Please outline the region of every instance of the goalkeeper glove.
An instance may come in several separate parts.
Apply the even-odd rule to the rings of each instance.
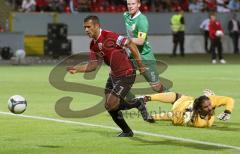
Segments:
[[[218,119],[221,120],[225,121],[229,119],[230,119],[231,115],[231,112],[227,110],[224,111],[224,112],[218,115]]]
[[[203,90],[203,94],[206,96],[214,96],[215,94],[212,90],[208,89],[204,89],[206,90]]]

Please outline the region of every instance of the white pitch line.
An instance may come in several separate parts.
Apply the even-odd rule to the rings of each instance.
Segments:
[[[175,140],[179,141],[192,143],[205,145],[212,146],[220,147],[224,148],[228,148],[240,151],[240,147],[236,146],[226,145],[227,144],[214,143],[203,141],[195,140],[186,138],[182,138],[173,136],[166,135],[141,131],[134,130],[135,135],[136,134],[150,136],[163,138],[168,139]],[[13,116],[26,118],[42,120],[51,121],[62,123],[65,123],[78,125],[85,126],[96,127],[100,128],[116,130],[120,130],[119,128],[110,126],[101,125],[88,123],[82,122],[73,121],[67,120],[63,120],[59,119],[51,118],[36,116],[22,115],[18,115],[7,112],[1,112],[0,110],[0,114],[4,115],[8,115]]]

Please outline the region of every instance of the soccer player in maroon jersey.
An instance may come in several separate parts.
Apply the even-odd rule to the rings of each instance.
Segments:
[[[67,69],[69,73],[88,72],[94,71],[97,67],[99,63],[103,60],[111,69],[106,85],[105,90],[105,95],[106,99],[105,106],[106,109],[109,113],[116,124],[122,129],[122,133],[117,136],[122,137],[132,137],[133,133],[125,121],[121,112],[121,110],[128,110],[132,108],[137,108],[145,119],[148,115],[144,102],[133,100],[130,102],[126,102],[124,99],[127,94],[130,90],[135,80],[136,74],[135,68],[132,63],[129,59],[127,54],[123,48],[129,48],[137,62],[140,73],[145,72],[145,68],[141,60],[137,46],[130,40],[113,32],[101,29],[99,20],[97,16],[89,16],[84,19],[84,28],[86,33],[92,40],[90,44],[90,52],[89,61],[86,65],[68,67]]]

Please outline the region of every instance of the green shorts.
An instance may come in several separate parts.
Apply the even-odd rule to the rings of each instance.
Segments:
[[[147,82],[151,85],[157,84],[160,83],[160,79],[158,69],[157,71],[157,66],[156,61],[142,60],[142,61],[145,66],[146,68],[147,66],[147,70],[142,74]],[[132,60],[135,67],[137,68],[137,64],[135,60],[131,59]]]

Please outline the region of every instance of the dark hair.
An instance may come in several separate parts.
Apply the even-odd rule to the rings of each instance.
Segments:
[[[212,16],[216,16],[215,12],[210,12],[209,14],[209,18]]]
[[[84,18],[84,23],[90,21],[91,19],[93,23],[96,24],[100,24],[99,18],[98,17],[93,15],[90,15]]]
[[[201,111],[202,107],[202,104],[206,101],[210,99],[206,96],[204,95],[202,96],[201,96],[195,99],[193,105],[193,113],[191,121],[193,122],[197,117],[197,114]]]

